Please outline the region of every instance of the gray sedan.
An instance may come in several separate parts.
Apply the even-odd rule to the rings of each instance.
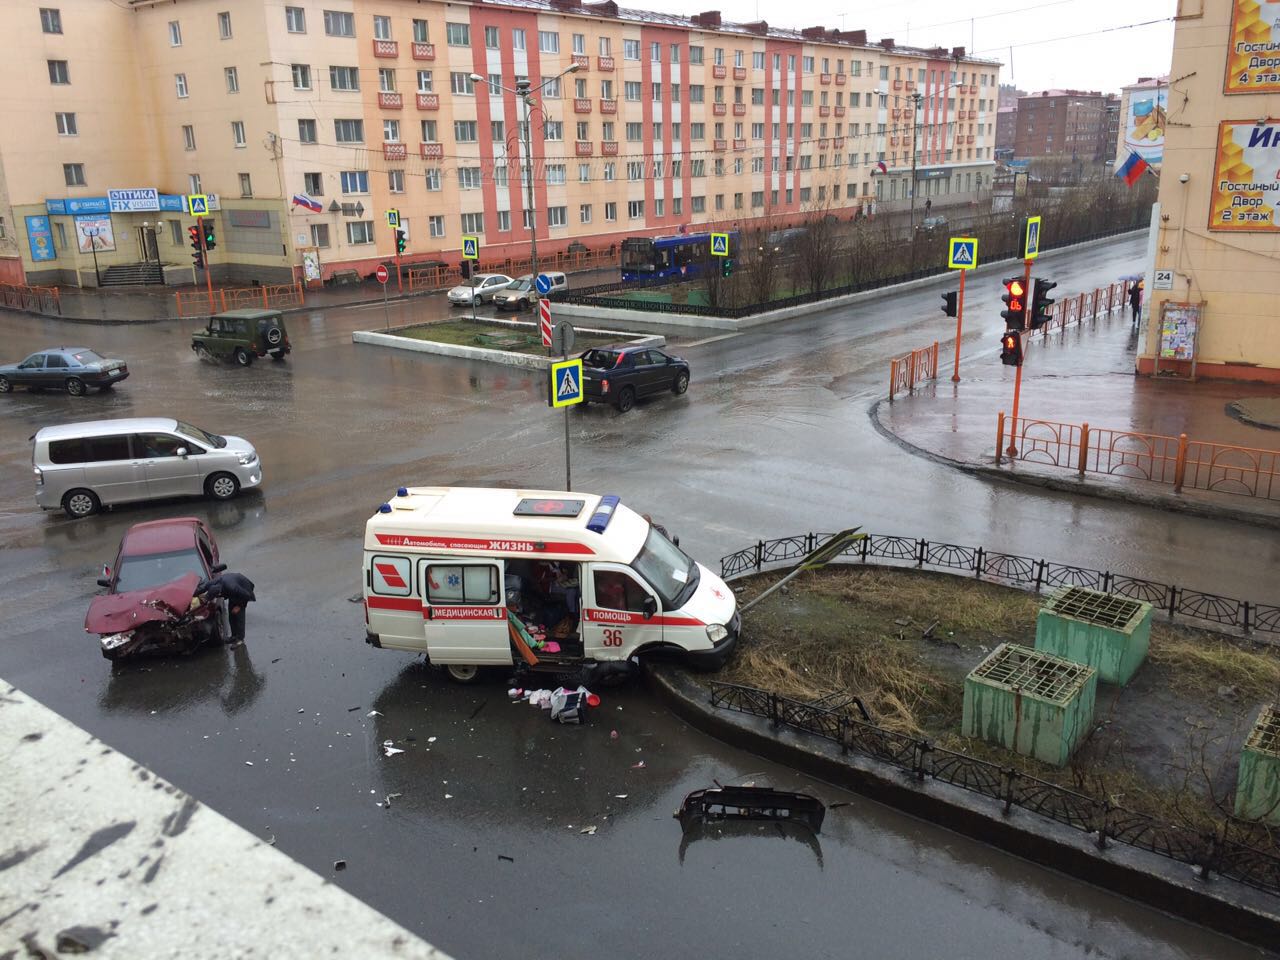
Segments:
[[[0,393],[10,393],[14,386],[24,385],[33,390],[45,388],[64,390],[74,396],[83,396],[91,386],[105,391],[129,376],[126,362],[121,360],[104,358],[87,347],[58,347],[48,349],[31,355],[17,364],[0,365]]]

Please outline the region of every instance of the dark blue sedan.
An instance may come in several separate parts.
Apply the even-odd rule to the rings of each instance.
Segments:
[[[49,349],[33,354],[17,364],[0,365],[0,393],[10,393],[15,386],[24,385],[33,390],[45,388],[63,390],[74,396],[83,396],[91,386],[105,391],[129,376],[127,364],[123,360],[105,358],[86,347],[63,347]]]

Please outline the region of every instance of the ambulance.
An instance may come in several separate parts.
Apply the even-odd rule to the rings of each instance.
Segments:
[[[740,624],[734,593],[718,576],[683,553],[674,542],[614,496],[529,490],[446,487],[403,487],[366,522],[362,573],[367,642],[375,647],[421,653],[459,682],[475,681],[482,667],[499,667],[557,671],[623,668],[634,657],[658,652],[677,653],[698,669],[719,669],[736,646]]]

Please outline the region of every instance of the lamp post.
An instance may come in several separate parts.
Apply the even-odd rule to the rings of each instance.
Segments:
[[[517,78],[515,89],[499,84],[490,85],[519,97],[524,107],[524,118],[521,131],[521,139],[524,155],[522,167],[526,196],[525,205],[529,220],[531,255],[531,271],[535,281],[539,272],[536,237],[536,210],[533,180],[533,160],[531,146],[531,114],[536,101],[533,88],[528,77]],[[540,93],[546,86],[579,69],[578,63],[573,63],[558,75],[542,81],[535,89]],[[487,79],[473,72],[469,77],[475,83],[490,83]]]
[[[92,253],[95,271],[95,284],[96,288],[100,288],[101,284],[101,279],[96,251],[97,239],[101,232],[101,229],[96,227],[83,227],[82,231],[85,237],[89,239]]]
[[[919,128],[918,114],[923,100],[923,94],[914,91],[909,98],[912,102],[912,179],[910,187],[911,191],[910,220],[913,256],[913,268],[914,266],[914,243],[915,221],[914,217],[915,211],[917,187],[917,160],[918,156],[917,143],[917,136]]]

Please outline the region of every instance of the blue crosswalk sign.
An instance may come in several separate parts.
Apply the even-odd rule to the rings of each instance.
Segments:
[[[729,241],[727,233],[711,233],[711,255],[715,256],[724,257],[729,256]]]
[[[462,239],[462,258],[470,260],[478,260],[479,238],[472,236],[464,236]]]
[[[1024,245],[1024,259],[1035,259],[1039,252],[1039,237],[1042,217],[1038,216],[1028,217],[1025,224]]]
[[[949,269],[974,269],[977,265],[977,248],[978,242],[977,238],[966,237],[954,238],[949,238],[949,250],[948,265]]]
[[[581,357],[569,360],[559,361],[552,364],[550,370],[550,389],[549,404],[553,407],[563,407],[583,402],[582,365]]]

